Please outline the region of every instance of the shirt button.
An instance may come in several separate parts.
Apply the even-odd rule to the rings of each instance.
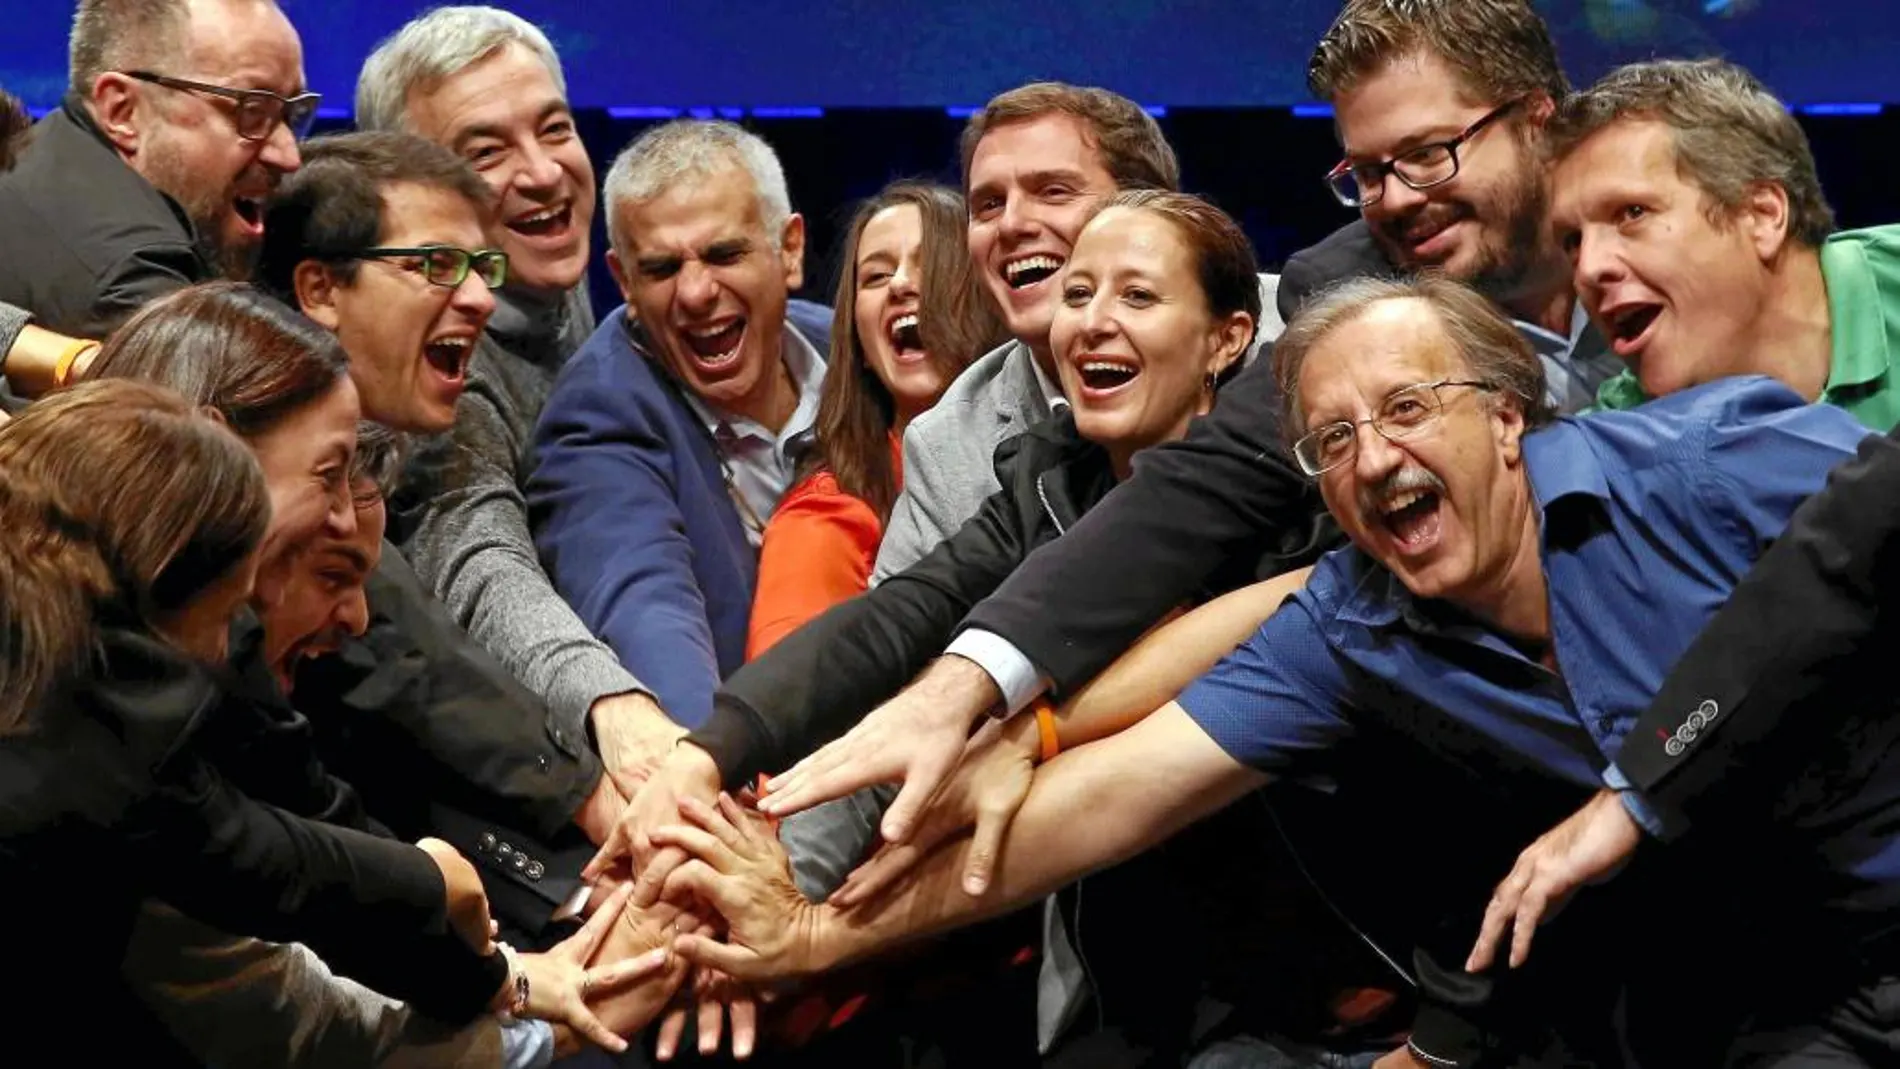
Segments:
[[[547,754],[541,754],[537,756],[538,767],[543,772],[549,771],[551,764]]]
[[[512,867],[519,872],[525,871],[529,863],[529,859],[527,855],[517,853],[513,860]]]
[[[1615,727],[1615,723],[1613,718],[1606,715],[1598,718],[1596,724],[1599,734],[1607,736],[1613,732]]]
[[[496,835],[491,832],[485,832],[478,838],[477,845],[477,851],[485,853],[495,850],[498,842]]]
[[[538,881],[544,876],[545,870],[544,865],[538,861],[531,861],[526,865],[525,874],[530,881]]]
[[[498,856],[505,860],[511,857],[515,852],[513,846],[505,841],[501,841],[496,848],[496,852]]]

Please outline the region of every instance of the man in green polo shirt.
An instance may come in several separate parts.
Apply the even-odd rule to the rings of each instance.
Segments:
[[[1727,375],[1761,374],[1780,379],[1802,396],[1841,406],[1874,431],[1892,430],[1900,416],[1900,225],[1836,234],[1805,136],[1787,110],[1748,72],[1723,60],[1645,62],[1620,68],[1564,103],[1548,128],[1553,162],[1551,224],[1571,258],[1578,297],[1630,370],[1603,383],[1597,405],[1614,410]]]

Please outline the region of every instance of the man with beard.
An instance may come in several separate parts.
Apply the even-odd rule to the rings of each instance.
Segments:
[[[1289,261],[1280,281],[1279,306],[1290,313],[1319,288],[1344,278],[1432,269],[1471,281],[1506,312],[1543,362],[1549,401],[1562,411],[1581,408],[1617,367],[1574,299],[1563,254],[1539,234],[1545,201],[1539,129],[1568,90],[1548,30],[1525,0],[1428,0],[1402,5],[1376,0],[1350,0],[1316,48],[1309,74],[1316,93],[1333,101],[1346,157],[1328,176],[1339,199],[1360,206],[1363,218]],[[1262,533],[1302,529],[1310,506],[1309,488],[1284,458],[1278,440],[1278,392],[1261,361],[1224,390],[1221,405],[1191,426],[1187,439],[1152,449],[1134,475],[1056,543],[1041,548],[966,619],[952,651],[856,729],[772,784],[766,807],[782,814],[878,781],[907,781],[883,822],[887,839],[904,839],[941,776],[956,763],[974,718],[1020,710],[1047,688],[1062,694],[1082,685],[1231,558],[1257,551]]]
[[[8,234],[8,255],[0,264],[0,300],[28,310],[47,330],[99,339],[146,301],[180,287],[222,275],[243,278],[262,235],[262,203],[282,177],[300,166],[297,141],[313,120],[319,97],[305,91],[299,37],[273,0],[172,0],[164,3],[82,0],[73,19],[70,91],[60,107],[39,124],[17,168],[0,179],[0,233]]]
[[[446,385],[461,389],[451,425],[402,428],[438,433],[420,443],[391,502],[391,538],[461,626],[550,708],[557,736],[579,746],[592,739],[622,791],[630,791],[648,760],[679,734],[641,683],[567,605],[543,571],[530,534],[525,493],[533,429],[560,367],[595,327],[585,285],[596,200],[594,173],[569,109],[560,61],[544,32],[512,13],[486,6],[440,7],[412,21],[375,48],[358,78],[357,122],[364,130],[403,130],[437,143],[469,163],[494,195],[487,237],[507,258],[506,279],[472,353],[462,365],[448,359]]]

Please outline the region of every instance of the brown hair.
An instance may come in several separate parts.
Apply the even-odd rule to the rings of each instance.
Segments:
[[[1168,222],[1187,244],[1196,264],[1197,278],[1212,316],[1221,320],[1237,312],[1246,312],[1253,325],[1248,341],[1250,347],[1263,315],[1256,256],[1243,230],[1231,216],[1205,199],[1189,194],[1157,190],[1138,190],[1121,193],[1103,203],[1102,209],[1123,208],[1150,212]],[[1218,375],[1217,384],[1223,384],[1239,373],[1244,361],[1236,358]]]
[[[1313,348],[1337,329],[1356,320],[1375,304],[1395,300],[1421,300],[1433,309],[1444,332],[1464,360],[1473,378],[1483,382],[1517,405],[1529,429],[1550,422],[1556,415],[1546,396],[1545,372],[1541,359],[1496,305],[1467,285],[1431,272],[1409,279],[1355,278],[1330,287],[1306,301],[1274,344],[1275,373],[1282,392],[1284,433],[1290,445],[1305,433],[1298,389],[1302,369]]]
[[[87,379],[130,378],[164,385],[194,404],[214,408],[242,438],[253,439],[326,395],[348,377],[348,359],[334,335],[252,286],[229,282],[211,282],[185,288],[147,304],[109,338],[87,373]]]
[[[49,396],[0,429],[0,595],[0,736],[29,730],[48,693],[88,672],[99,628],[113,624],[153,629],[161,618],[182,608],[252,554],[264,536],[270,505],[262,474],[247,448],[236,437],[169,391],[145,383],[87,382]]]
[[[359,265],[346,257],[381,243],[387,230],[385,192],[392,185],[409,184],[461,196],[486,226],[494,193],[467,162],[441,145],[405,132],[380,131],[350,133],[313,138],[301,144],[302,166],[283,181],[265,208],[264,237],[255,274],[258,284],[287,303],[295,303],[294,274],[301,261],[325,261],[338,280],[346,285],[353,281]]]
[[[934,367],[948,384],[973,360],[1008,337],[999,313],[983,289],[969,261],[965,231],[967,215],[963,199],[951,189],[925,183],[900,180],[859,205],[846,232],[834,302],[835,314],[827,371],[815,420],[816,444],[809,467],[832,471],[843,491],[866,502],[883,521],[897,496],[898,478],[892,462],[889,437],[895,422],[895,400],[868,362],[856,329],[857,251],[862,234],[871,219],[884,209],[905,205],[917,207],[922,220],[922,272],[918,331]]]
[[[1308,64],[1308,86],[1318,99],[1334,100],[1394,60],[1427,52],[1440,58],[1458,74],[1468,92],[1479,98],[1470,102],[1496,104],[1540,93],[1560,103],[1570,91],[1547,26],[1527,0],[1348,0],[1315,49]]]
[[[1834,217],[1823,192],[1806,135],[1789,111],[1749,71],[1721,59],[1648,61],[1620,67],[1562,104],[1546,128],[1552,161],[1563,158],[1592,135],[1619,121],[1656,121],[1668,126],[1673,134],[1677,173],[1707,193],[1711,219],[1719,223],[1723,213],[1739,208],[1751,188],[1763,182],[1781,186],[1789,200],[1789,234],[1810,248],[1824,243],[1834,228]]]
[[[1065,114],[1080,120],[1088,134],[1089,143],[1100,155],[1104,167],[1120,189],[1152,188],[1174,190],[1180,187],[1179,161],[1154,118],[1135,103],[1109,90],[1054,82],[1036,82],[1001,93],[969,118],[959,139],[964,189],[968,190],[971,164],[980,140],[994,128],[1054,114]]]
[[[0,174],[12,169],[24,150],[30,134],[31,120],[25,108],[17,97],[0,90]]]

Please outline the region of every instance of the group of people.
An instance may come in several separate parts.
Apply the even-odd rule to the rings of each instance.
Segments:
[[[316,137],[299,36],[276,0],[79,0],[62,105],[0,143],[0,769],[0,889],[21,963],[3,989],[30,1016],[87,1008],[86,1057],[184,1065],[571,1066],[730,1056],[764,1064],[1283,1067],[1900,1064],[1900,728],[1873,677],[1900,481],[1900,228],[1837,231],[1799,123],[1750,73],[1722,59],[1643,61],[1574,91],[1529,0],[1348,0],[1311,55],[1309,87],[1334,108],[1342,158],[1311,161],[1353,221],[1269,274],[1230,214],[1192,193],[1156,120],[1114,91],[1039,81],[1000,93],[967,120],[957,188],[901,178],[857,207],[829,307],[804,300],[806,232],[773,147],[736,123],[686,118],[646,128],[596,178],[547,36],[498,7],[437,7],[378,44],[357,79],[354,131]],[[621,305],[597,317],[586,288],[597,212]]]

